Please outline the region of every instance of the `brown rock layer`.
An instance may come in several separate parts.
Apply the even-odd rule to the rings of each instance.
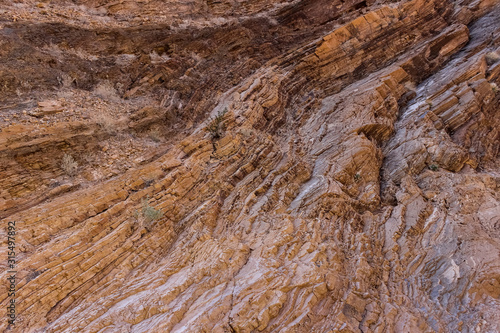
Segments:
[[[0,66],[0,98],[5,104],[0,142],[1,187],[0,219],[17,222],[18,280],[16,327],[10,329],[3,320],[0,329],[31,332],[500,332],[500,92],[500,4],[496,1],[320,1],[270,2],[93,1],[78,10],[69,2],[49,3],[30,10],[30,1],[1,5],[2,62]],[[164,215],[149,226],[139,216],[145,199]],[[78,175],[66,175],[60,161],[66,154],[76,158]],[[225,110],[217,137],[205,128]],[[4,308],[9,300],[3,283],[0,304]],[[177,8],[177,16],[164,14],[166,7]],[[83,29],[82,20],[100,19]],[[44,112],[50,105],[57,105],[57,112]],[[0,239],[5,249],[5,227]]]

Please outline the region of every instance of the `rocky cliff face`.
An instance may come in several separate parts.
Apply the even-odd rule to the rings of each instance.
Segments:
[[[6,280],[7,221],[17,221],[17,324],[12,328],[2,319],[0,331],[37,332],[500,332],[500,2],[492,0],[442,0],[380,1],[370,0],[256,1],[56,1],[15,1],[0,3],[0,197],[2,282]],[[7,283],[0,284],[1,308],[7,307]],[[147,218],[148,209],[162,212],[161,217]]]

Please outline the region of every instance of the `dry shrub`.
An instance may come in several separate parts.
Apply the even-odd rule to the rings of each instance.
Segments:
[[[93,121],[98,125],[100,129],[107,133],[112,134],[116,132],[116,122],[113,118],[112,116],[107,113],[96,113],[98,114],[93,114],[92,117]]]
[[[487,54],[486,52],[485,58],[488,65],[492,65],[500,60],[500,55],[496,52],[488,52]]]
[[[222,137],[224,130],[225,130],[224,119],[227,112],[227,109],[222,110],[224,111],[219,111],[216,117],[212,119],[211,119],[209,123],[205,129],[210,135],[212,140],[216,140]]]
[[[71,155],[65,154],[62,159],[61,164],[61,169],[68,175],[72,177],[75,176],[78,170],[78,164]]]
[[[94,95],[95,95],[103,100],[111,101],[115,102],[119,100],[120,100],[120,98],[117,92],[117,91],[112,84],[108,81],[103,81],[96,85],[96,86],[93,91]]]

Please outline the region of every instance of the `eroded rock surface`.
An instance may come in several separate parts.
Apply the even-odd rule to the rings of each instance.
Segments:
[[[6,221],[17,221],[18,281],[16,327],[0,322],[0,331],[31,332],[500,332],[500,2],[491,0],[475,1],[412,0],[408,1],[151,1],[30,2],[1,3],[0,122],[0,194],[1,242],[5,249]],[[164,215],[148,225],[139,217],[144,200]],[[78,164],[78,173],[71,176],[60,162],[68,154]],[[220,115],[220,136],[205,130]],[[6,284],[0,284],[2,308],[8,302]],[[7,253],[1,252],[3,269]]]

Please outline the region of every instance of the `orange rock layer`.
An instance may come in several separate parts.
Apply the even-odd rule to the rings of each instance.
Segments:
[[[15,328],[1,320],[0,331],[35,332],[494,332],[500,331],[500,35],[500,4],[496,1],[317,1],[241,4],[236,1],[193,3],[179,1],[91,2],[84,15],[67,2],[43,4],[32,11],[28,0],[17,5],[22,16],[13,21],[14,5],[3,5],[1,32],[10,51],[3,50],[1,101],[6,105],[0,139],[0,211],[2,248],[6,248],[6,221],[17,221],[17,318]],[[60,162],[65,154],[76,158],[79,175],[66,176]],[[163,216],[147,224],[141,214],[145,200]],[[153,13],[150,6],[178,7],[178,17]],[[224,109],[218,137],[205,130]],[[0,285],[0,305],[5,308],[9,300],[6,283]],[[122,26],[132,12],[145,21],[140,25]],[[101,21],[84,30],[81,20],[100,17]],[[2,281],[6,280],[6,252],[1,252]],[[15,74],[24,59],[40,58]],[[112,121],[92,116],[112,112]],[[32,75],[31,91],[21,84]],[[28,92],[40,102],[25,102]],[[57,104],[57,113],[44,110]],[[105,21],[98,9],[108,14]]]

